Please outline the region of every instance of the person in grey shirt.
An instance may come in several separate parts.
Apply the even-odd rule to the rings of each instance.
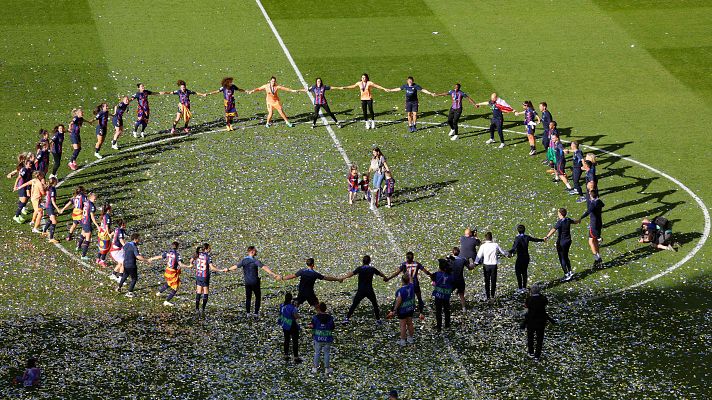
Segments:
[[[258,271],[262,269],[276,280],[280,280],[280,276],[276,274],[267,266],[262,264],[262,262],[256,259],[257,251],[254,246],[247,247],[247,256],[242,259],[239,264],[230,268],[230,270],[241,268],[243,269],[246,294],[246,311],[248,316],[252,315],[254,319],[258,319],[261,302],[261,280]],[[251,302],[253,293],[255,296],[255,314],[250,314],[251,308]]]
[[[464,236],[460,237],[460,257],[461,257],[471,262],[473,262],[476,257],[477,253],[477,248],[480,246],[481,242],[477,235],[477,229],[466,228],[464,232]]]

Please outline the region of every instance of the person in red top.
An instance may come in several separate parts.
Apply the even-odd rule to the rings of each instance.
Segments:
[[[359,190],[359,178],[358,169],[356,165],[351,165],[349,174],[347,178],[348,182],[348,196],[349,204],[353,204],[354,199],[356,196],[356,194]]]

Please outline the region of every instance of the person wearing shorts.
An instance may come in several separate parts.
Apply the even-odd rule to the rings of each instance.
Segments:
[[[260,91],[264,91],[266,95],[267,116],[265,126],[270,128],[272,119],[273,113],[276,110],[283,119],[288,127],[292,127],[293,125],[289,120],[283,109],[282,103],[279,97],[278,92],[282,90],[294,93],[299,91],[282,85],[278,85],[276,77],[272,76],[269,82],[257,88],[247,91],[247,94],[251,94]]]
[[[589,193],[590,199],[587,209],[578,221],[579,222],[588,215],[590,217],[589,230],[589,245],[594,257],[593,268],[600,267],[603,263],[600,253],[600,245],[602,230],[602,211],[605,205],[602,200],[598,196],[598,189],[592,189]]]
[[[407,344],[414,344],[414,335],[413,316],[415,309],[415,291],[412,283],[410,283],[410,278],[404,274],[401,278],[402,286],[395,293],[396,298],[393,310],[389,312],[388,317],[389,319],[396,315],[399,319],[400,337],[397,343],[402,347]]]
[[[388,92],[405,91],[405,108],[408,120],[408,128],[409,132],[414,132],[417,130],[416,126],[419,101],[418,98],[418,92],[421,91],[424,93],[432,96],[433,94],[414,82],[414,77],[409,76],[405,84],[397,88],[387,89]]]

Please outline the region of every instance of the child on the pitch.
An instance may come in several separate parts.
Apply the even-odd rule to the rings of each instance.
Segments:
[[[111,215],[112,211],[110,203],[105,203],[102,207],[100,217],[100,221],[97,234],[98,238],[98,249],[96,263],[102,267],[106,267],[106,255],[110,252],[112,243]]]
[[[40,206],[40,200],[45,194],[45,186],[44,173],[40,171],[34,171],[32,174],[32,179],[14,190],[20,190],[30,185],[30,198],[33,208],[33,215],[31,221],[33,227],[32,232],[35,233],[40,233],[39,229],[40,222],[43,215],[43,210]]]
[[[196,94],[203,97],[207,94],[197,92],[187,89],[185,80],[178,80],[177,83],[179,89],[171,93],[179,97],[179,103],[178,110],[175,117],[171,131],[171,135],[175,133],[176,126],[179,120],[183,119],[184,123],[184,133],[189,133],[189,123],[192,117],[190,98],[190,95]]]
[[[15,377],[14,383],[19,385],[20,384],[26,388],[36,387],[41,384],[41,370],[37,366],[37,360],[34,358],[29,358],[26,363],[26,368],[23,375]]]
[[[201,317],[205,317],[205,308],[208,301],[210,279],[212,271],[223,272],[227,272],[228,268],[219,269],[212,263],[211,254],[211,245],[205,242],[201,247],[198,248],[194,257],[194,265],[196,269],[196,294],[195,305],[196,313]],[[202,309],[200,306],[201,297],[202,299]]]
[[[399,319],[400,337],[397,343],[401,346],[414,343],[414,333],[413,316],[415,309],[415,292],[414,287],[408,275],[404,274],[401,278],[402,286],[395,293],[396,298],[393,310],[389,311],[387,318],[389,319],[397,315]]]
[[[126,243],[126,224],[124,220],[120,219],[116,223],[116,228],[113,233],[112,238],[112,245],[109,253],[116,263],[117,263],[109,277],[111,279],[119,282],[124,271],[123,263],[124,261],[124,253],[123,248]]]
[[[96,207],[95,208],[96,195],[94,192],[89,193],[84,202],[82,209],[82,216],[80,222],[82,229],[82,236],[78,239],[77,249],[80,249],[82,253],[82,260],[85,261],[89,260],[87,254],[92,234],[94,227],[99,228],[98,224],[97,224],[95,215]]]
[[[532,156],[536,154],[536,150],[535,131],[536,123],[535,118],[539,118],[535,110],[531,101],[528,100],[523,103],[524,109],[523,111],[513,113],[517,116],[524,114],[525,117],[524,122],[526,129],[527,138],[530,146],[530,150],[529,155]]]
[[[57,178],[53,176],[49,179],[45,200],[45,209],[48,218],[42,231],[48,236],[50,243],[57,243],[59,242],[54,238],[55,229],[57,222],[57,215],[61,214],[60,208],[57,206],[56,199],[56,192]]]
[[[364,194],[364,200],[365,200],[370,203],[371,201],[371,194],[369,189],[370,183],[370,179],[368,174],[363,174],[361,180],[358,182],[359,188]]]
[[[511,249],[509,253],[511,258],[515,253],[517,256],[515,263],[515,273],[518,285],[517,293],[521,293],[526,292],[527,288],[528,272],[528,268],[530,260],[529,249],[529,242],[544,242],[544,239],[535,238],[525,234],[526,229],[524,225],[520,224],[516,227],[518,233],[514,241]]]
[[[73,207],[71,215],[72,223],[68,231],[66,241],[71,241],[73,238],[73,233],[79,224],[82,217],[82,211],[84,203],[86,199],[85,191],[83,186],[78,186],[75,190],[73,195],[71,199],[67,202],[60,212],[60,214],[66,210],[71,204]],[[79,248],[77,245],[77,251]]]
[[[119,149],[118,144],[118,140],[123,133],[123,128],[124,124],[123,117],[124,113],[128,111],[128,107],[132,99],[127,96],[123,96],[118,104],[114,108],[113,112],[112,125],[114,126],[115,130],[112,140],[112,144],[111,145],[112,149],[117,150]]]
[[[94,113],[95,115],[95,121],[97,121],[96,134],[96,140],[95,151],[94,156],[99,159],[103,158],[100,154],[100,150],[107,134],[108,122],[110,114],[109,111],[109,107],[107,103],[102,103],[97,106]]]
[[[325,372],[328,376],[333,370],[330,366],[330,351],[333,340],[333,331],[335,328],[335,323],[333,317],[327,313],[327,308],[326,303],[322,302],[318,304],[318,313],[312,318],[311,323],[307,326],[312,330],[314,342],[314,353],[312,373],[317,373],[320,363],[320,356],[323,352],[323,360]]]
[[[226,122],[227,131],[233,131],[234,129],[232,125],[233,121],[239,116],[236,110],[235,92],[247,92],[243,89],[239,88],[233,83],[234,81],[233,77],[224,77],[221,82],[221,87],[217,90],[203,94],[203,97],[214,94],[221,93],[223,94],[225,118]]]
[[[18,223],[24,223],[25,221],[21,215],[27,214],[26,206],[29,199],[26,184],[32,180],[34,168],[34,156],[31,157],[26,155],[21,158],[16,170],[17,177],[13,189],[18,192],[18,204],[15,217],[12,219]],[[12,177],[12,173],[7,176]]]
[[[298,311],[292,300],[292,296],[291,292],[286,292],[284,303],[280,305],[280,314],[278,322],[283,331],[284,337],[283,348],[285,361],[290,361],[289,352],[290,341],[291,339],[294,359],[295,364],[299,364],[303,361],[299,356],[299,347],[298,343],[299,339],[299,326],[297,321],[299,318]]]
[[[385,171],[385,194],[387,201],[387,207],[391,209],[392,203],[392,197],[395,191],[394,186],[395,188],[395,180],[392,175],[391,171]]]
[[[168,289],[168,295],[163,303],[164,306],[171,307],[175,305],[171,301],[176,294],[181,282],[180,277],[182,268],[188,266],[181,262],[180,255],[178,251],[179,244],[176,240],[171,245],[171,249],[164,252],[160,255],[153,257],[148,260],[150,262],[161,259],[166,262],[166,267],[164,272],[164,276],[166,281],[159,289],[155,296],[161,296]]]
[[[356,165],[352,165],[350,168],[349,174],[347,178],[348,184],[348,196],[349,204],[353,204],[353,202],[359,190],[359,180],[358,169]]]
[[[445,317],[445,321],[444,326],[446,329],[450,327],[450,299],[453,289],[453,278],[449,260],[445,259],[438,259],[439,269],[440,270],[430,275],[433,282],[434,289],[432,294],[434,298],[436,315],[436,328],[437,332],[441,332],[443,320],[443,312]]]

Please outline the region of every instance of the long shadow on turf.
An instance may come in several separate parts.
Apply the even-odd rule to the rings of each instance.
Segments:
[[[458,180],[450,180],[442,182],[432,183],[415,187],[410,187],[401,189],[394,191],[393,197],[396,198],[392,205],[402,205],[423,200],[437,196],[438,192],[444,188],[458,182]],[[400,197],[407,197],[409,198],[400,199]],[[416,197],[409,197],[414,196]]]

